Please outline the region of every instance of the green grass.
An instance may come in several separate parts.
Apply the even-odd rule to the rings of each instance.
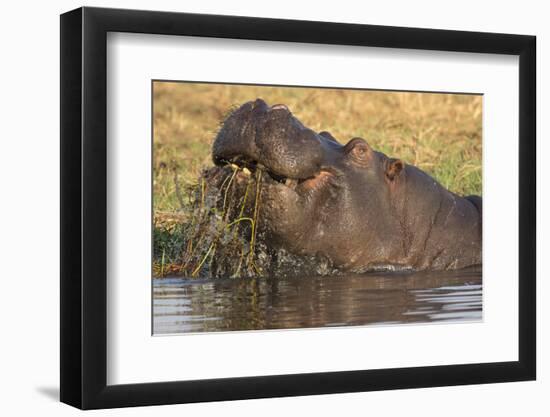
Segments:
[[[210,152],[212,143],[221,122],[229,110],[245,102],[261,97],[270,105],[284,103],[307,126],[317,131],[327,130],[343,143],[356,136],[364,137],[373,148],[417,166],[436,178],[445,187],[461,195],[482,194],[482,97],[473,95],[412,93],[304,88],[293,88],[157,82],[154,86],[154,141],[153,164],[154,244],[155,275],[168,274],[183,249],[182,227],[190,220],[187,205],[189,201],[187,190],[195,186],[203,168],[212,165]]]

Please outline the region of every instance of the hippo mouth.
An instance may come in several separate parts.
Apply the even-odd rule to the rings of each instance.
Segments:
[[[278,174],[264,165],[256,161],[240,157],[241,158],[234,158],[233,161],[225,161],[223,160],[217,161],[217,165],[224,166],[228,166],[237,171],[237,175],[242,178],[245,177],[258,178],[257,175],[262,172],[262,181],[270,185],[284,187],[298,194],[308,192],[312,192],[321,188],[330,183],[333,184],[336,177],[337,179],[337,173],[333,170],[329,168],[324,168],[309,176],[301,178],[293,178]]]

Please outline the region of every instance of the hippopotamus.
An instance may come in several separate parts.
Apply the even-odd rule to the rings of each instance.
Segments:
[[[212,151],[213,162],[219,166],[236,166],[249,175],[257,170],[262,172],[261,210],[262,216],[258,226],[264,239],[271,244],[298,255],[319,255],[330,260],[335,267],[342,271],[361,272],[387,270],[446,270],[482,265],[482,199],[478,196],[460,196],[446,189],[435,179],[417,167],[373,149],[364,138],[353,137],[344,146],[327,131],[316,132],[302,124],[285,104],[270,105],[260,98],[240,106],[225,119],[214,141]]]

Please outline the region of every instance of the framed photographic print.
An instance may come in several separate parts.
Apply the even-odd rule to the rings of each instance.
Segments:
[[[82,8],[61,15],[61,401],[85,409],[531,380],[536,376],[535,257],[535,37],[529,36],[145,11]]]

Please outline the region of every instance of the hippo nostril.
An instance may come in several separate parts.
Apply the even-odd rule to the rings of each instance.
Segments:
[[[253,109],[259,108],[262,107],[268,107],[265,101],[260,98],[257,98],[253,103]]]

